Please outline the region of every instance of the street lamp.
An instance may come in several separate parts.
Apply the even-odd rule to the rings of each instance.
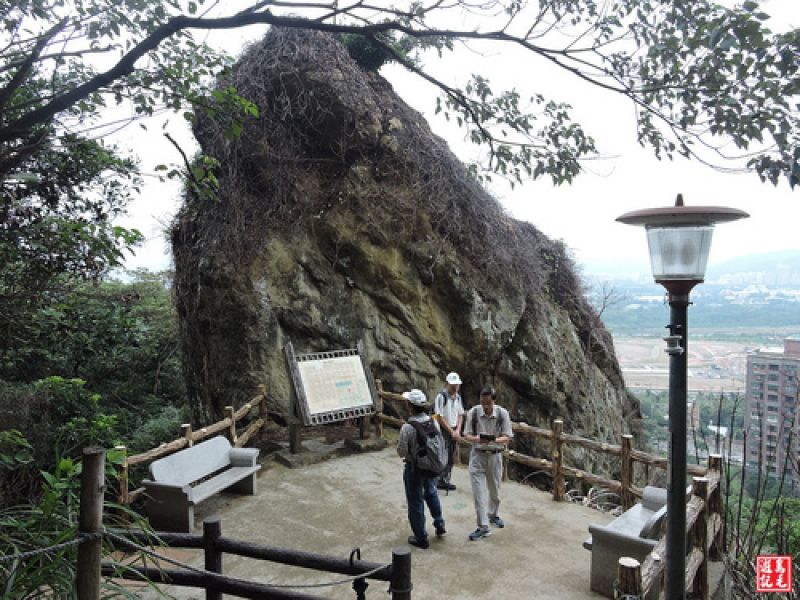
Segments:
[[[670,360],[669,377],[669,431],[667,521],[666,544],[665,600],[685,600],[686,538],[687,372],[687,346],[688,335],[687,310],[691,289],[704,280],[714,224],[749,217],[744,211],[731,208],[702,206],[692,207],[684,206],[682,195],[678,194],[675,207],[648,209],[629,212],[615,219],[621,223],[645,226],[654,280],[666,288],[670,307],[669,335],[665,339]]]

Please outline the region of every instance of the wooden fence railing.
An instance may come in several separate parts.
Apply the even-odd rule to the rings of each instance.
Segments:
[[[642,489],[633,484],[634,466],[635,462],[666,470],[669,460],[632,448],[632,435],[623,435],[619,445],[600,442],[563,432],[563,420],[554,420],[551,430],[512,421],[512,430],[516,433],[550,440],[550,459],[531,457],[509,449],[504,452],[504,459],[552,473],[554,500],[565,500],[565,476],[603,487],[618,494],[625,509],[629,509],[642,494]],[[695,598],[708,599],[708,559],[721,560],[723,551],[722,525],[723,505],[720,485],[722,464],[721,456],[711,454],[708,467],[687,464],[687,472],[694,476],[692,490],[687,503],[687,531],[690,547],[687,557],[686,590]],[[644,597],[653,586],[662,586],[666,541],[663,537],[642,563],[628,556],[619,559],[618,578],[620,597]],[[621,480],[613,480],[563,464],[563,452],[565,444],[619,457]],[[402,395],[383,390],[382,381],[376,380],[379,398],[375,420],[376,434],[382,435],[384,422],[399,427],[406,421],[383,413],[383,400],[406,403]],[[469,442],[461,439],[460,444],[469,446]]]
[[[512,422],[512,429],[515,434],[522,434],[550,441],[550,459],[533,457],[511,450],[504,451],[504,460],[520,464],[551,473],[553,484],[553,500],[565,500],[565,477],[600,486],[618,494],[625,509],[629,509],[642,494],[642,489],[633,484],[634,466],[637,462],[649,467],[667,469],[668,463],[666,458],[654,455],[632,448],[632,435],[623,435],[619,445],[602,442],[563,432],[563,420],[555,420],[551,429],[542,428],[518,422]],[[564,449],[567,445],[579,447],[620,458],[620,480],[615,480],[588,472],[565,464],[563,457]],[[376,435],[382,435],[384,423],[399,427],[406,421],[383,413],[383,400],[406,403],[402,395],[384,390],[381,380],[376,380],[379,398],[375,419]],[[687,465],[687,473],[696,476],[704,476],[707,471],[706,467],[699,465]],[[471,444],[461,438],[460,444],[466,446]]]
[[[709,459],[708,472],[705,477],[694,477],[686,511],[686,529],[689,546],[686,561],[685,589],[688,596],[705,600],[709,599],[708,568],[708,560],[721,560],[723,553],[723,505],[721,489],[722,467],[722,458],[718,455],[711,455]],[[644,597],[655,586],[659,588],[663,585],[663,574],[665,566],[666,540],[663,536],[660,541],[641,563],[630,557],[620,558],[618,566],[618,588],[621,596]]]
[[[147,463],[191,446],[195,443],[223,432],[235,447],[243,447],[260,431],[267,421],[267,397],[263,388],[259,394],[236,410],[231,406],[224,407],[225,416],[222,420],[194,431],[191,424],[180,425],[181,433],[177,439],[163,443],[157,447],[139,454],[127,456],[127,448],[119,445],[114,449],[122,453],[122,459],[118,465],[119,488],[117,502],[124,505],[134,502],[145,491],[142,487],[129,491],[129,468],[135,465]],[[237,425],[248,419],[250,424],[240,432]],[[253,420],[253,413],[258,416]]]

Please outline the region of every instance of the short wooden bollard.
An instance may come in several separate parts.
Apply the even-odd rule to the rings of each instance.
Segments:
[[[615,587],[615,599],[618,600],[630,597],[639,598],[642,594],[641,565],[639,561],[630,557],[621,557],[618,562],[617,575],[617,584]]]
[[[392,549],[392,575],[390,584],[391,600],[411,600],[412,583],[411,582],[411,552],[409,546],[399,546]]]
[[[203,541],[205,570],[215,573],[223,574],[222,554],[217,547],[217,543],[221,536],[221,521],[219,517],[211,517],[203,521]],[[222,600],[223,596],[221,592],[206,588],[206,600]]]
[[[84,540],[78,547],[76,582],[78,600],[96,600],[100,598],[102,539],[100,535],[102,531],[104,484],[105,452],[102,448],[85,448],[83,452],[80,498],[79,534],[96,534],[96,538]]]

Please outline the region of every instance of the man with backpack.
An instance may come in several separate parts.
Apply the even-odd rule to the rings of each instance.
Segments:
[[[490,524],[502,529],[505,525],[498,513],[500,501],[499,492],[503,469],[503,452],[507,443],[513,438],[510,416],[507,410],[495,404],[496,390],[491,386],[485,386],[480,393],[480,404],[471,408],[465,420],[464,438],[473,443],[469,464],[469,470],[477,516],[477,529],[468,536],[472,542],[491,535]]]
[[[433,411],[434,416],[438,421],[448,447],[448,462],[447,466],[438,479],[436,488],[449,491],[457,488],[451,481],[451,476],[455,455],[457,450],[464,410],[459,389],[462,382],[460,376],[454,372],[450,372],[446,378],[446,386],[435,396]]]
[[[447,464],[447,453],[446,444],[437,423],[426,412],[428,405],[426,395],[418,388],[402,394],[409,404],[412,414],[401,428],[397,452],[405,460],[404,477],[405,490],[408,507],[408,518],[413,534],[408,539],[409,544],[425,550],[430,546],[425,525],[425,503],[431,514],[437,538],[446,535],[445,523],[436,487],[436,480]]]

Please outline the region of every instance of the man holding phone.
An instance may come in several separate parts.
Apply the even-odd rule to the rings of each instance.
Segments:
[[[499,492],[503,469],[503,451],[513,437],[510,417],[507,410],[495,404],[496,390],[491,386],[485,386],[480,393],[480,404],[471,408],[465,420],[464,438],[473,443],[469,464],[469,470],[477,518],[477,529],[468,535],[470,540],[475,541],[491,535],[490,524],[502,529],[505,525],[498,513],[500,501]]]

